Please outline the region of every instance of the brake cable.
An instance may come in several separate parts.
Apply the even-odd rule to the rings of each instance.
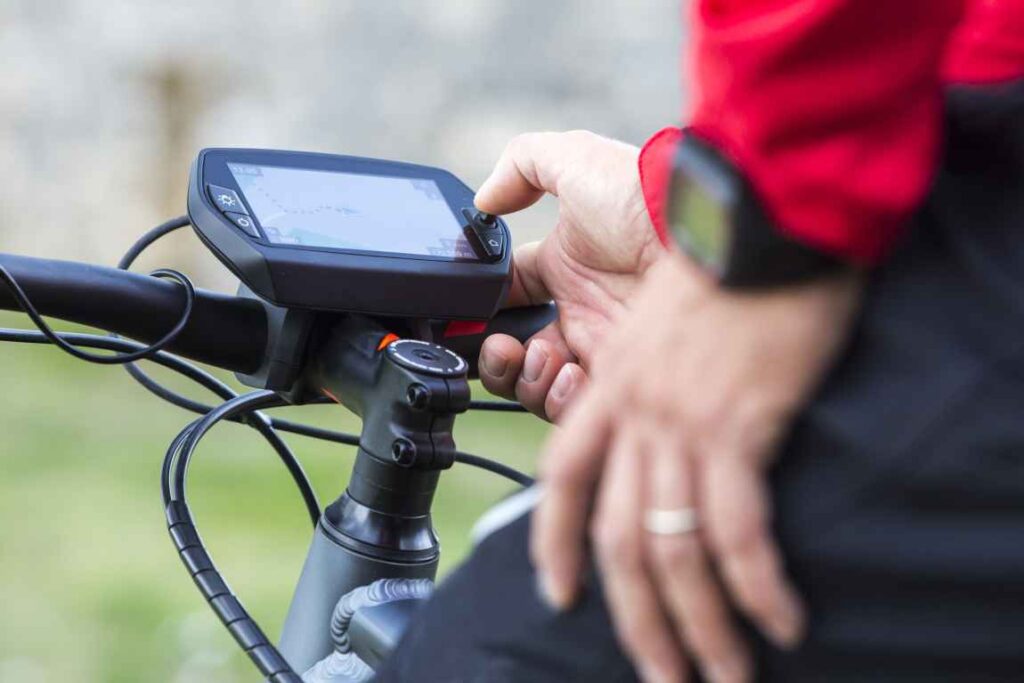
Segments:
[[[139,384],[161,399],[191,412],[202,414],[208,414],[214,407],[191,399],[176,392],[159,383],[149,376],[136,363],[127,363],[123,367]],[[138,238],[118,262],[118,269],[128,270],[138,257],[156,241],[172,232],[191,225],[189,217],[184,215],[166,221],[148,231]],[[359,445],[358,435],[315,427],[311,425],[275,418],[267,418],[273,429],[289,432],[321,440],[355,446]],[[534,480],[526,474],[504,464],[485,457],[457,451],[455,458],[456,462],[481,469],[508,479],[523,486],[530,486]],[[470,410],[506,412],[527,412],[521,404],[509,401],[474,400],[470,402]],[[222,399],[228,399],[238,394],[222,383],[218,383],[221,389],[212,391]],[[330,403],[327,398],[317,398],[309,403]]]
[[[174,440],[166,453],[162,469],[161,484],[169,533],[181,560],[208,604],[264,676],[282,683],[301,683],[302,679],[293,669],[251,617],[238,598],[233,594],[208,553],[196,527],[185,496],[185,484],[190,459],[202,437],[221,420],[245,413],[253,414],[257,409],[284,405],[283,399],[273,391],[264,390],[238,396],[225,402],[203,417],[189,424]]]

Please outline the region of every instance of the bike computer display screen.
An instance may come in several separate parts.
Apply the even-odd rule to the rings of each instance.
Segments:
[[[402,318],[469,320],[487,320],[503,305],[512,277],[511,235],[503,219],[477,212],[473,190],[451,173],[441,168],[382,159],[284,150],[214,148],[201,150],[193,163],[189,181],[188,214],[198,236],[217,258],[239,278],[246,292],[278,307]]]
[[[275,244],[462,259],[477,259],[476,254],[463,232],[462,227],[435,181],[427,178],[401,177],[235,163],[228,162],[227,166],[260,225],[267,241]]]

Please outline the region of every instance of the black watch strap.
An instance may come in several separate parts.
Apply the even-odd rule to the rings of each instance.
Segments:
[[[679,246],[706,269],[713,273],[724,287],[755,288],[782,285],[818,278],[843,269],[846,265],[840,259],[788,238],[771,222],[746,177],[711,144],[688,132],[684,137],[676,154],[667,221],[669,230]]]

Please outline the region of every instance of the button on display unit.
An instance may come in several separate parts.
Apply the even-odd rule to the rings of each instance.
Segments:
[[[210,184],[208,187],[210,196],[215,204],[221,211],[245,214],[248,213],[237,193],[232,189]]]
[[[499,261],[503,256],[506,242],[505,237],[505,232],[500,226],[496,217],[489,214],[480,213],[476,209],[465,207],[460,210],[465,222],[464,230],[467,236],[484,259],[490,261]]]
[[[260,236],[255,226],[255,223],[250,216],[232,212],[224,212],[226,216],[240,228],[253,237],[258,237]]]
[[[278,306],[394,317],[476,320],[491,318],[504,302],[510,281],[512,259],[507,225],[499,218],[462,210],[472,206],[474,192],[451,173],[439,168],[366,158],[274,150],[210,149],[201,151],[193,165],[188,202],[189,217],[206,246],[255,294]]]

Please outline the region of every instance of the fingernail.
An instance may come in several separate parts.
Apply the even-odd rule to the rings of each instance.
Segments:
[[[797,598],[792,597],[783,617],[773,622],[768,630],[768,635],[777,646],[784,649],[793,649],[800,643],[803,638],[806,621],[802,605]]]
[[[722,662],[710,663],[702,669],[705,676],[711,683],[742,683],[749,680],[745,667],[740,663],[728,661],[720,661]]]
[[[644,683],[676,683],[670,674],[653,665],[642,665],[640,671],[641,678]]]
[[[565,365],[560,370],[550,390],[550,395],[557,400],[562,400],[570,394],[575,384],[575,376],[571,365]]]
[[[553,611],[559,612],[564,610],[565,606],[564,600],[560,599],[560,592],[548,574],[538,571],[535,576],[537,586],[537,590],[542,602]]]
[[[548,359],[548,355],[540,345],[534,343],[529,345],[523,367],[522,377],[525,382],[535,382],[541,375]]]
[[[711,683],[730,683],[737,679],[731,678],[731,672],[727,665],[719,664],[710,664],[702,668],[704,674],[707,680]]]
[[[481,362],[486,373],[496,378],[500,378],[504,376],[508,368],[509,363],[507,358],[499,354],[495,353],[485,355],[481,358]]]

